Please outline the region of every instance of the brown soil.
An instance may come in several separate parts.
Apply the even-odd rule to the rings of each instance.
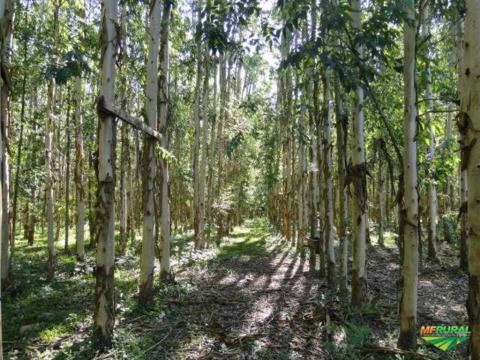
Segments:
[[[159,340],[149,351],[152,359],[356,359],[395,359],[394,348],[398,331],[397,311],[398,305],[397,290],[399,273],[397,249],[370,248],[368,255],[368,291],[371,304],[360,313],[354,313],[349,309],[348,301],[342,301],[334,294],[329,294],[324,280],[319,278],[318,272],[310,272],[308,260],[301,259],[290,247],[280,244],[267,250],[265,243],[259,242],[258,251],[233,258],[221,259],[205,267],[188,267],[176,275],[176,282],[180,284],[191,284],[191,291],[185,294],[167,298],[168,309],[165,316],[155,322],[154,326]],[[444,268],[436,264],[425,264],[419,280],[419,325],[454,324],[466,324],[465,300],[468,286],[466,276],[454,269]],[[420,341],[420,350],[427,358],[460,359],[465,357],[464,347],[447,354],[435,350]],[[350,345],[349,332],[344,330],[352,324],[369,327],[370,331],[365,343]],[[369,344],[373,344],[376,348],[372,349]]]

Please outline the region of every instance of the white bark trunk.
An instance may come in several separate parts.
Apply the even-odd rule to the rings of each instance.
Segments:
[[[120,171],[120,218],[119,251],[120,255],[125,255],[128,239],[128,208],[127,179],[129,173],[130,165],[128,161],[129,145],[129,141],[128,124],[124,122],[121,126],[121,138]],[[120,22],[121,30],[122,58],[125,59],[128,57],[127,46],[127,41],[126,37],[127,33],[127,6],[124,4],[121,8]],[[127,113],[128,103],[128,90],[127,92],[128,82],[127,75],[125,70],[122,80],[123,85],[120,92],[121,104],[121,110]],[[123,68],[125,64],[120,64]]]
[[[9,135],[8,130],[10,126],[9,121],[10,92],[9,85],[2,81],[1,88],[1,105],[0,112],[2,127],[1,125],[2,133],[1,135],[4,146],[0,148],[1,152],[1,157],[2,189],[3,193],[1,205],[3,209],[1,219],[2,224],[0,236],[1,235],[2,258],[1,280],[2,286],[6,285],[9,277],[11,261],[11,250],[9,245],[11,241],[10,222],[10,170],[9,161],[10,159],[8,149]],[[13,5],[11,0],[6,0],[4,5],[6,21],[3,26],[1,42],[1,61],[4,71],[8,74],[10,48],[12,43],[12,37]]]
[[[55,102],[56,88],[55,80],[52,78],[49,83],[48,89],[47,112],[45,130],[45,167],[46,177],[45,181],[46,203],[47,230],[48,248],[48,275],[51,279],[54,274],[55,252],[54,215],[54,201],[53,178],[53,160],[52,156],[53,148],[53,115]],[[58,34],[58,17],[59,5],[58,0],[55,1],[54,16],[54,47],[53,52],[55,57]]]
[[[196,46],[197,68],[195,91],[194,118],[195,133],[194,134],[194,158],[193,162],[194,176],[194,222],[195,244],[197,248],[204,248],[204,223],[202,217],[202,205],[200,199],[200,169],[201,147],[202,131],[201,133],[202,91],[203,69],[203,59],[202,48],[200,39],[198,39]],[[198,2],[197,21],[201,22],[201,15],[202,1]]]
[[[353,126],[352,134],[353,138],[351,154],[351,160],[352,166],[351,173],[353,185],[352,212],[352,234],[353,250],[352,273],[352,306],[359,306],[365,301],[366,281],[366,271],[365,267],[366,257],[367,208],[366,167],[365,142],[364,129],[364,114],[363,109],[364,93],[363,89],[360,85],[356,87]],[[356,31],[361,31],[361,4],[360,0],[352,0],[351,4],[352,8],[352,14],[353,26]],[[361,56],[362,50],[360,46],[356,49]]]
[[[169,104],[169,36],[170,22],[171,4],[170,0],[164,0],[160,39],[160,68],[161,72],[160,76],[159,121],[159,129],[163,136],[161,146],[166,149],[169,149],[169,136],[168,132]],[[160,164],[162,175],[161,204],[162,251],[160,275],[164,279],[170,277],[170,255],[171,217],[169,189],[170,184],[168,163],[162,158],[160,158]]]
[[[405,222],[402,271],[403,285],[400,309],[400,333],[398,344],[402,349],[416,349],[416,336],[418,269],[419,256],[418,249],[418,204],[417,181],[417,148],[416,141],[417,119],[415,80],[415,54],[416,38],[415,15],[415,0],[410,0],[405,4],[408,18],[404,25],[404,93],[405,99],[404,110],[404,152]]]
[[[144,303],[149,303],[153,294],[153,286],[155,247],[156,222],[155,215],[155,186],[156,168],[155,153],[154,149],[155,145],[154,140],[150,137],[144,137],[143,168],[143,227],[142,244],[140,268],[140,287],[139,300]],[[152,0],[150,5],[149,22],[149,27],[147,33],[149,51],[147,61],[146,94],[145,102],[146,116],[146,122],[153,130],[157,130],[158,104],[158,57],[160,42],[161,4],[161,0]]]
[[[111,346],[115,317],[114,284],[114,245],[115,211],[114,201],[115,183],[115,175],[114,170],[116,137],[115,118],[109,114],[99,113],[98,148],[98,196],[97,203],[98,233],[96,263],[95,312],[94,317],[95,339],[101,346]],[[116,55],[116,45],[118,40],[117,25],[117,0],[102,0],[101,67],[101,87],[102,95],[107,103],[113,104],[115,99]]]
[[[324,79],[324,86],[325,116],[323,120],[323,130],[324,142],[323,146],[324,160],[323,168],[325,188],[325,236],[327,260],[327,273],[328,283],[331,289],[335,291],[336,289],[336,266],[334,236],[334,210],[333,187],[333,153],[332,155],[333,144],[331,131],[332,107],[332,96],[329,76],[332,76],[327,72]]]
[[[84,149],[83,140],[83,129],[82,106],[83,89],[81,77],[77,77],[75,81],[75,125],[76,151],[75,174],[76,196],[76,256],[78,261],[84,261],[85,255],[84,237],[85,229],[85,179],[84,175],[85,167]]]

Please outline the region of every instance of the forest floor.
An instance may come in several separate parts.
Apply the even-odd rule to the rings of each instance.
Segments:
[[[358,311],[351,310],[347,301],[329,291],[325,280],[320,278],[318,271],[310,271],[308,259],[300,257],[290,245],[272,235],[265,222],[256,220],[238,228],[215,250],[196,252],[192,249],[191,237],[177,237],[173,245],[175,282],[157,287],[154,303],[147,309],[138,306],[135,298],[138,275],[138,257],[133,251],[117,261],[116,283],[117,320],[114,349],[105,354],[97,354],[91,347],[90,333],[94,283],[92,250],[85,265],[76,265],[74,258],[60,251],[56,279],[49,282],[45,276],[45,245],[42,237],[33,248],[20,241],[15,255],[14,270],[14,284],[4,294],[4,331],[6,359],[259,359],[401,359],[405,358],[448,359],[465,359],[466,345],[461,345],[446,354],[419,340],[419,356],[396,353],[394,349],[398,333],[398,304],[397,287],[399,274],[398,253],[392,242],[383,249],[373,245],[368,252],[368,304]],[[444,246],[440,263],[424,263],[419,282],[419,325],[466,325],[465,301],[468,285],[466,276],[457,270],[453,251]]]

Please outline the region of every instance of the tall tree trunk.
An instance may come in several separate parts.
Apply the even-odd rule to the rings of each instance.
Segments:
[[[352,214],[352,232],[353,250],[352,273],[352,305],[357,308],[364,302],[366,293],[366,271],[365,267],[366,259],[367,214],[366,163],[364,125],[364,114],[363,110],[364,92],[362,87],[359,84],[356,88],[353,127],[353,135],[350,176],[353,183]],[[361,31],[361,4],[360,0],[351,0],[353,27],[357,31]],[[359,45],[357,52],[362,55],[362,50]]]
[[[48,250],[48,262],[47,264],[48,276],[51,280],[54,276],[55,256],[54,211],[53,169],[53,116],[55,104],[55,99],[56,87],[55,80],[51,77],[48,87],[47,112],[45,130],[45,168],[46,178],[45,183],[46,205],[47,228]],[[58,24],[59,6],[60,8],[59,0],[55,0],[54,11],[54,38],[53,53],[54,61],[57,61],[56,56],[56,49],[58,38]]]
[[[198,250],[204,247],[204,222],[202,216],[202,205],[200,198],[200,183],[201,179],[200,172],[201,144],[201,123],[202,101],[202,89],[203,73],[202,75],[204,57],[202,51],[201,36],[197,33],[196,56],[197,60],[196,79],[195,92],[194,115],[194,157],[193,161],[194,181],[194,227],[195,245]],[[197,5],[197,21],[200,22],[201,20],[202,7],[203,1],[200,1]]]
[[[206,213],[207,235],[207,241],[211,241],[212,226],[213,222],[212,215],[213,211],[212,210],[214,198],[214,162],[216,158],[216,124],[218,113],[217,100],[218,102],[218,92],[217,75],[219,71],[219,66],[215,64],[214,67],[214,78],[213,95],[212,104],[214,104],[214,112],[210,126],[210,138],[208,146],[207,164],[208,168],[207,183],[207,190]]]
[[[87,186],[88,208],[88,213],[89,235],[89,247],[92,248],[96,247],[97,243],[97,225],[98,225],[95,212],[96,212],[96,208],[94,202],[94,197],[93,193],[96,191],[93,188],[95,185],[91,179],[87,179]],[[95,179],[98,179],[98,158],[95,158],[95,155],[90,153],[89,156],[89,167],[94,169],[95,175]]]
[[[203,61],[205,69],[204,72],[203,87],[201,113],[201,120],[202,126],[200,130],[201,152],[199,164],[198,195],[199,219],[199,237],[202,243],[205,241],[205,211],[206,181],[207,161],[208,153],[207,153],[209,125],[208,112],[208,105],[209,101],[208,97],[209,91],[210,66],[208,53],[208,49],[205,49],[205,53]]]
[[[1,118],[1,134],[3,146],[0,150],[2,159],[1,164],[1,171],[2,189],[3,193],[1,205],[3,209],[1,219],[2,224],[1,231],[2,262],[1,267],[1,280],[2,286],[6,285],[10,277],[11,266],[10,241],[10,198],[9,193],[10,189],[9,148],[10,105],[11,85],[3,79],[1,86],[0,102],[1,102],[0,114]],[[11,45],[12,44],[13,4],[12,0],[6,0],[4,5],[5,17],[6,22],[3,26],[0,51],[1,51],[1,60],[2,72],[8,77],[10,73],[9,69]]]
[[[115,318],[114,284],[114,262],[115,258],[114,245],[115,213],[114,199],[115,187],[115,176],[114,167],[115,161],[116,129],[114,117],[110,114],[99,111],[98,116],[99,125],[98,132],[98,173],[97,210],[98,232],[96,266],[95,304],[94,325],[95,339],[101,347],[107,347],[111,345]],[[113,104],[115,99],[115,75],[116,45],[118,40],[117,25],[117,0],[103,0],[102,4],[101,63],[101,88],[103,99],[108,103]]]
[[[8,97],[8,88],[4,84],[2,79],[0,86],[0,114],[2,115],[1,122],[2,128],[6,125],[4,121],[3,115],[7,110],[7,103],[3,100]],[[5,58],[6,54],[4,49],[8,32],[7,28],[3,27],[0,31],[0,51],[1,49],[0,65],[5,72],[6,60]],[[0,0],[0,20],[4,25],[10,15],[9,11],[11,10],[10,4],[10,0]],[[1,308],[1,301],[0,303],[0,360],[3,360],[3,332]],[[4,261],[5,261],[3,241],[0,247],[0,260],[2,261],[2,265],[0,268],[0,272],[2,283],[5,278],[3,274],[4,270]],[[5,152],[7,146],[3,134],[0,134],[0,151]],[[5,195],[4,190],[5,188],[3,183],[5,180],[3,176],[1,177],[2,183],[0,187],[0,203],[3,203],[3,199]],[[0,206],[0,218],[2,218],[0,232],[3,236],[3,228],[5,225],[3,221],[3,206]],[[3,156],[1,166],[3,169]],[[1,294],[1,285],[0,287],[0,296]],[[3,93],[7,90],[7,94]]]
[[[323,82],[324,86],[324,101],[323,134],[323,169],[325,188],[325,244],[327,259],[327,277],[330,288],[336,292],[336,283],[337,279],[334,240],[334,210],[333,187],[333,143],[331,131],[332,105],[332,100],[331,81],[329,77],[331,74],[327,72],[324,76]]]
[[[129,163],[127,159],[129,150],[128,124],[124,122],[121,126],[121,144],[120,167],[120,215],[119,254],[123,256],[126,251],[128,239],[128,207],[127,184],[127,180]],[[121,32],[121,40],[122,58],[126,59],[128,55],[127,50],[126,36],[127,30],[127,6],[124,4],[121,8],[121,16],[120,20]],[[126,69],[123,73],[121,92],[121,104],[122,110],[128,113],[127,108],[127,89],[128,85],[127,76],[125,75]],[[122,69],[124,69],[124,63],[121,63]]]
[[[343,91],[337,77],[335,80],[335,95],[336,117],[337,155],[338,189],[339,204],[338,219],[338,227],[337,231],[340,242],[340,253],[339,266],[340,270],[339,279],[339,287],[342,294],[347,292],[348,277],[347,276],[349,243],[347,235],[348,195],[346,183],[347,153],[347,142],[348,116],[345,110],[344,105]]]
[[[26,70],[23,75],[22,86],[21,104],[20,117],[20,132],[18,141],[15,176],[14,183],[15,189],[14,187],[13,202],[12,228],[11,243],[10,245],[12,257],[15,248],[16,226],[17,221],[18,205],[19,182],[20,174],[20,170],[22,163],[21,161],[23,148],[24,127],[25,121],[25,113],[26,99],[25,101],[26,90],[27,76],[28,72]],[[27,47],[25,44],[24,53],[24,59],[26,61]]]
[[[85,195],[86,191],[85,186],[85,178],[84,176],[85,166],[83,136],[83,111],[82,107],[83,89],[81,76],[80,76],[75,79],[74,102],[75,100],[75,152],[76,156],[75,163],[75,178],[76,200],[76,256],[78,261],[84,261],[85,255],[84,235],[85,229]]]
[[[433,174],[429,174],[428,193],[428,259],[436,261],[437,259],[437,230],[438,208],[437,191]],[[428,128],[429,143],[428,159],[433,162],[435,155],[435,137],[432,117],[430,113],[433,109],[432,92],[432,77],[430,63],[430,53],[428,48],[426,58],[426,88],[425,92],[426,102],[426,110],[425,118]],[[425,19],[425,23],[422,27],[422,36],[426,39],[430,36],[429,32],[428,17],[428,9],[426,9],[424,15]],[[427,40],[427,46],[429,43]]]
[[[405,102],[404,107],[405,111],[404,118],[404,177],[405,215],[403,249],[402,280],[403,285],[400,306],[400,335],[398,341],[398,346],[403,349],[416,349],[417,331],[416,324],[417,310],[418,266],[419,259],[418,248],[418,203],[417,180],[417,149],[416,140],[417,118],[415,80],[415,66],[416,58],[415,54],[416,40],[415,11],[415,0],[406,1],[406,19],[404,26],[404,92]]]
[[[384,237],[385,226],[386,210],[387,209],[386,204],[386,183],[385,172],[383,168],[384,165],[383,162],[379,161],[378,172],[378,200],[379,208],[378,231],[378,242],[379,246],[383,248],[385,246]],[[380,141],[384,141],[381,138]],[[379,151],[379,157],[381,154]]]
[[[65,253],[68,253],[69,239],[69,234],[70,220],[69,216],[70,198],[70,151],[71,144],[70,125],[70,91],[68,91],[67,101],[68,103],[67,108],[66,119],[67,117],[66,126],[66,135],[67,139],[66,150],[66,163],[65,186],[65,238],[64,249]]]
[[[224,125],[227,119],[227,99],[228,101],[227,92],[227,77],[228,57],[226,53],[223,53],[220,57],[220,73],[219,77],[220,99],[220,107],[217,128],[217,145],[216,150],[218,167],[217,176],[217,180],[215,192],[215,198],[217,202],[217,208],[216,212],[217,220],[217,241],[220,241],[224,234],[224,225],[223,216],[221,210],[221,198],[224,179],[224,145],[225,147],[224,138]]]
[[[460,250],[460,268],[466,272],[468,269],[468,249],[467,245],[468,211],[468,192],[467,171],[466,156],[466,144],[465,133],[460,127],[459,130],[458,139],[462,155],[460,166],[460,207],[459,212],[460,232],[459,236]],[[463,22],[461,19],[461,14],[462,10],[458,9],[457,13],[460,15],[460,19],[456,21],[455,28],[456,55],[457,59],[457,87],[461,92],[462,86],[461,80],[463,76],[463,66],[462,62],[463,56]]]
[[[307,206],[308,168],[306,150],[306,145],[303,136],[300,136],[298,140],[299,150],[299,159],[298,174],[299,188],[298,211],[298,232],[297,249],[303,259],[305,253],[304,245],[307,235],[308,213]],[[300,118],[299,125],[301,134],[306,134],[306,126],[307,122],[304,114],[304,116]]]
[[[160,68],[159,87],[160,91],[159,104],[159,129],[163,136],[161,145],[166,150],[170,149],[168,124],[170,115],[169,108],[169,76],[170,72],[169,61],[169,43],[170,17],[172,4],[171,0],[164,0],[163,10],[160,34]],[[161,264],[160,275],[162,279],[168,279],[170,276],[170,248],[171,226],[170,191],[170,184],[169,167],[167,161],[162,157],[160,157],[161,178],[162,182],[161,197],[161,205],[162,249]]]
[[[153,294],[153,284],[155,249],[156,219],[155,204],[155,180],[156,174],[155,143],[153,138],[149,137],[144,137],[143,164],[143,230],[141,260],[140,285],[139,301],[146,304],[150,302]],[[157,129],[158,113],[158,55],[160,42],[161,0],[152,0],[150,6],[148,38],[149,44],[149,52],[147,61],[146,96],[146,122],[152,129]]]
[[[476,0],[466,0],[466,11],[464,41],[464,52],[462,64],[462,74],[460,91],[461,97],[461,111],[459,119],[459,127],[466,140],[464,151],[464,157],[467,174],[468,192],[468,237],[467,241],[468,247],[469,289],[467,304],[471,332],[470,347],[471,360],[480,360],[480,200],[480,188],[478,180],[480,176],[480,138],[479,134],[480,124],[480,64],[478,60],[478,54],[480,54],[480,2]]]

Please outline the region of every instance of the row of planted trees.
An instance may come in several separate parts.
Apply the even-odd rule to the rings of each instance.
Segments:
[[[351,304],[358,309],[367,299],[367,246],[375,240],[382,247],[394,231],[402,265],[399,348],[414,349],[417,345],[417,299],[418,275],[425,251],[429,260],[438,261],[441,237],[458,251],[460,268],[471,273],[468,307],[472,332],[471,349],[472,358],[478,358],[478,281],[475,275],[477,238],[474,225],[476,215],[476,192],[471,188],[476,166],[472,157],[476,147],[475,128],[477,101],[478,80],[472,78],[475,59],[471,49],[478,33],[474,20],[479,7],[476,1],[456,1],[446,4],[428,1],[406,1],[397,3],[321,0],[302,2],[279,1],[280,16],[283,23],[280,48],[282,61],[278,78],[278,121],[271,131],[279,147],[273,148],[271,174],[279,179],[268,189],[267,198],[269,219],[303,256],[307,245],[320,254],[320,274],[327,277],[330,287],[345,293],[351,283]],[[461,163],[452,131],[455,115],[458,123]],[[316,256],[310,251],[312,265],[316,264]],[[348,264],[352,255],[351,272]]]
[[[241,43],[253,34],[248,28],[249,23],[257,27],[256,19],[260,12],[257,1],[231,3],[227,1],[181,2],[154,0],[147,2],[105,0],[100,10],[95,2],[39,1],[6,2],[2,65],[4,77],[2,108],[4,138],[2,169],[2,287],[8,291],[15,280],[15,246],[19,239],[25,238],[30,246],[36,246],[40,236],[45,236],[48,246],[46,273],[50,281],[56,277],[58,244],[61,240],[65,253],[71,253],[71,229],[75,228],[73,252],[79,262],[92,261],[86,250],[96,248],[96,275],[94,324],[96,339],[102,345],[111,343],[115,318],[114,270],[116,257],[133,251],[140,258],[139,301],[146,306],[151,302],[154,291],[155,258],[159,260],[161,281],[170,280],[170,250],[171,228],[178,232],[194,229],[195,247],[201,249],[228,233],[232,226],[253,214],[253,185],[249,185],[253,160],[247,155],[234,159],[241,149],[251,155],[258,150],[255,143],[242,137],[251,129],[244,116],[255,115],[258,128],[261,118],[251,107],[243,107],[242,102],[262,86],[257,78],[266,67],[255,52],[245,50]],[[261,115],[271,111],[257,98]],[[8,160],[10,155],[15,160],[12,167]],[[258,38],[249,44],[260,44]]]

